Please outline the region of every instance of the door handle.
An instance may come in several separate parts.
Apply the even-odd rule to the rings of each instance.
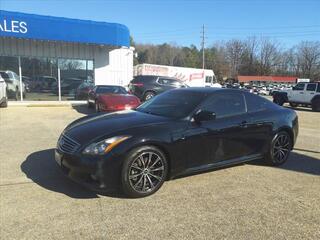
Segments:
[[[301,94],[303,94],[303,92],[298,92]]]

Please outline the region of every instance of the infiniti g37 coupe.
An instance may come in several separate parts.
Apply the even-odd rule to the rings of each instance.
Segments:
[[[121,187],[128,196],[135,197],[143,197],[154,193],[160,188],[165,180],[202,171],[261,159],[271,165],[280,165],[284,163],[293,147],[298,133],[298,119],[296,114],[293,110],[281,107],[259,96],[238,90],[228,89],[200,88],[188,88],[171,90],[155,97],[144,103],[134,110],[130,110],[84,117],[77,120],[67,126],[59,138],[55,155],[55,159],[64,171],[73,179],[96,191],[102,192],[115,187]]]

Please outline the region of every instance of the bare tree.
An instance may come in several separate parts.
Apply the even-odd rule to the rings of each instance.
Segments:
[[[230,67],[230,75],[233,79],[234,78],[238,75],[239,69],[242,63],[242,59],[244,54],[245,46],[245,45],[242,41],[238,40],[231,40],[226,43],[226,57],[229,63]]]
[[[280,48],[278,43],[267,38],[263,38],[265,39],[261,39],[260,46],[258,54],[259,68],[259,74],[262,75],[270,75],[273,71],[276,66],[280,64],[281,60],[280,53]]]
[[[312,79],[317,78],[317,80],[320,76],[320,42],[318,41],[314,42],[310,42],[306,41],[308,42],[303,42],[298,45],[297,48],[297,56],[298,60],[299,68],[303,77],[310,78]]]

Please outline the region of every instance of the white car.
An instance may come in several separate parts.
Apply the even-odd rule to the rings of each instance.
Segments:
[[[20,81],[19,77],[15,72],[6,70],[7,71],[1,71],[0,69],[0,76],[5,80],[7,87],[7,96],[8,98],[12,98],[16,100],[19,100],[20,98]],[[26,94],[26,90],[25,85],[22,81],[22,90],[23,96],[24,98]]]
[[[275,92],[273,95],[273,101],[278,104],[282,106],[286,102],[290,104],[291,107],[296,107],[300,105],[308,107],[311,107],[313,111],[320,111],[320,82],[316,82],[304,83],[300,82],[295,86],[291,89],[288,90]]]
[[[2,77],[0,75],[0,107],[7,107],[7,101],[8,101],[6,93],[6,83]]]

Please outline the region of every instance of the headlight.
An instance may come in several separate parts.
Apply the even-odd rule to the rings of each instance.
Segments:
[[[115,137],[109,138],[104,140],[97,143],[93,143],[88,146],[84,149],[83,154],[96,155],[102,155],[109,152],[117,145],[122,142],[131,137],[132,136],[117,136]]]

